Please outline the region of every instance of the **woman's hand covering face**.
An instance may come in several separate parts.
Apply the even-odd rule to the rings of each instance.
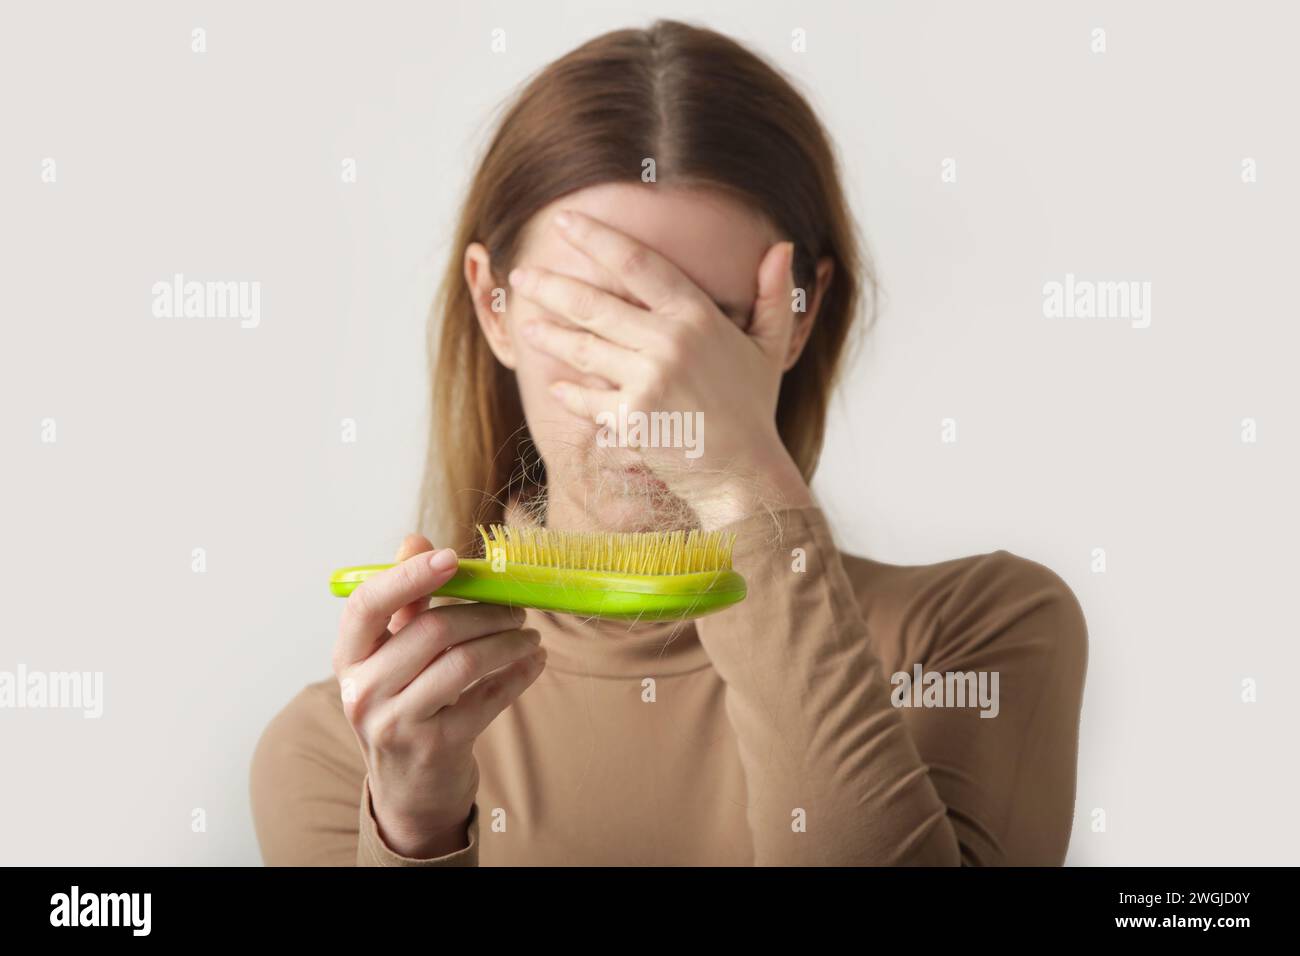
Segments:
[[[706,526],[727,523],[761,505],[800,506],[810,503],[809,492],[778,436],[775,415],[781,379],[797,348],[798,318],[792,269],[793,243],[780,241],[769,248],[758,266],[756,302],[743,329],[676,266],[644,243],[596,219],[573,210],[561,210],[548,225],[629,293],[632,301],[572,276],[537,267],[514,269],[508,277],[514,292],[567,323],[529,316],[520,331],[526,342],[573,368],[575,380],[596,375],[613,386],[605,389],[562,379],[549,386],[553,395],[570,413],[598,423],[607,442],[625,438],[668,489],[694,507]]]

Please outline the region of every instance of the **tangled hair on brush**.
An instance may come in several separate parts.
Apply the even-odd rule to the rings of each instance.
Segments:
[[[838,381],[851,331],[868,326],[875,313],[875,281],[845,199],[833,146],[812,108],[780,70],[725,35],[672,20],[659,20],[646,29],[620,29],[592,39],[541,69],[505,108],[474,173],[451,244],[450,254],[430,319],[429,343],[432,378],[432,418],[417,523],[436,541],[463,547],[474,546],[477,524],[505,523],[507,508],[540,521],[546,512],[546,469],[533,444],[513,373],[497,361],[477,324],[472,293],[463,276],[463,254],[470,243],[481,242],[489,252],[494,284],[503,288],[528,223],[539,210],[574,191],[609,183],[639,183],[642,158],[655,157],[658,184],[718,190],[766,217],[795,247],[794,274],[800,288],[813,288],[817,261],[831,259],[833,272],[802,354],[782,378],[775,417],[779,435],[805,479],[811,481],[821,449],[830,397]],[[694,526],[666,500],[652,503],[653,520]]]

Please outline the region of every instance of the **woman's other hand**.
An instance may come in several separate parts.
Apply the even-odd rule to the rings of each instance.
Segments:
[[[434,551],[428,539],[412,534],[403,542],[395,566],[366,580],[347,598],[333,655],[333,666],[341,687],[345,714],[358,738],[368,772],[374,815],[384,842],[397,854],[415,858],[442,856],[464,847],[469,814],[477,793],[479,774],[472,747],[478,735],[542,673],[546,655],[537,630],[523,628],[524,609],[473,603],[428,608],[430,595],[457,573],[457,556],[450,548]]]

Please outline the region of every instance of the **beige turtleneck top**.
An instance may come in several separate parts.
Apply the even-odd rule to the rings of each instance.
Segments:
[[[251,774],[252,806],[264,861],[271,865],[648,865],[1061,864],[1072,828],[1079,720],[1087,653],[1086,623],[1073,593],[1053,571],[1004,550],[927,566],[893,566],[840,553],[820,508],[808,507],[738,521],[734,565],[749,581],[749,597],[733,608],[694,622],[629,625],[530,611],[527,625],[539,629],[549,659],[539,679],[491,724],[474,746],[482,777],[461,850],[433,859],[407,859],[387,848],[377,832],[360,748],[344,715],[336,679],[309,684],[269,723],[256,749]]]

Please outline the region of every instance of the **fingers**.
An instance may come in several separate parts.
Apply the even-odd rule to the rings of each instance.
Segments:
[[[765,255],[759,267],[758,280],[758,293],[754,308],[754,317],[747,332],[765,353],[776,359],[783,358],[791,336],[793,325],[794,286],[793,263],[794,243],[786,241],[774,244]]]
[[[619,279],[633,295],[651,309],[660,309],[677,300],[697,301],[702,295],[699,289],[674,265],[654,250],[627,235],[575,210],[562,210],[553,220],[556,229],[572,246],[589,256]]]
[[[611,342],[633,349],[641,347],[651,340],[649,316],[646,311],[602,289],[578,279],[538,267],[513,269],[507,278],[515,291],[552,313],[563,317]]]
[[[524,609],[476,603],[469,603],[428,609],[418,615],[356,667],[357,682],[375,699],[396,695],[441,654],[456,644],[490,635],[519,629],[525,618]]]
[[[588,374],[598,374],[612,384],[626,386],[635,384],[651,376],[652,366],[648,359],[622,346],[610,342],[589,331],[564,329],[552,322],[529,319],[523,326],[522,335],[535,347],[563,361],[577,371]]]
[[[421,596],[394,613],[387,626],[390,633],[395,633],[402,628],[417,614],[426,609],[428,605],[428,596]],[[397,551],[396,562],[400,563],[415,555],[433,551],[433,546],[427,538],[418,534],[408,534]]]
[[[354,590],[347,600],[341,617],[339,637],[334,648],[334,666],[337,673],[368,657],[387,635],[386,623],[403,607],[430,595],[454,576],[458,567],[455,552],[448,548],[432,553],[417,554],[366,580]]]
[[[524,658],[536,650],[540,642],[540,634],[532,628],[499,633],[456,644],[448,649],[428,666],[392,700],[403,721],[417,722],[427,720],[443,708],[456,704],[468,687],[494,671]]]
[[[477,738],[497,716],[535,682],[545,668],[546,652],[545,647],[538,647],[534,652],[488,676],[462,695],[459,702],[442,710],[437,718],[447,739],[458,740],[472,740]]]

